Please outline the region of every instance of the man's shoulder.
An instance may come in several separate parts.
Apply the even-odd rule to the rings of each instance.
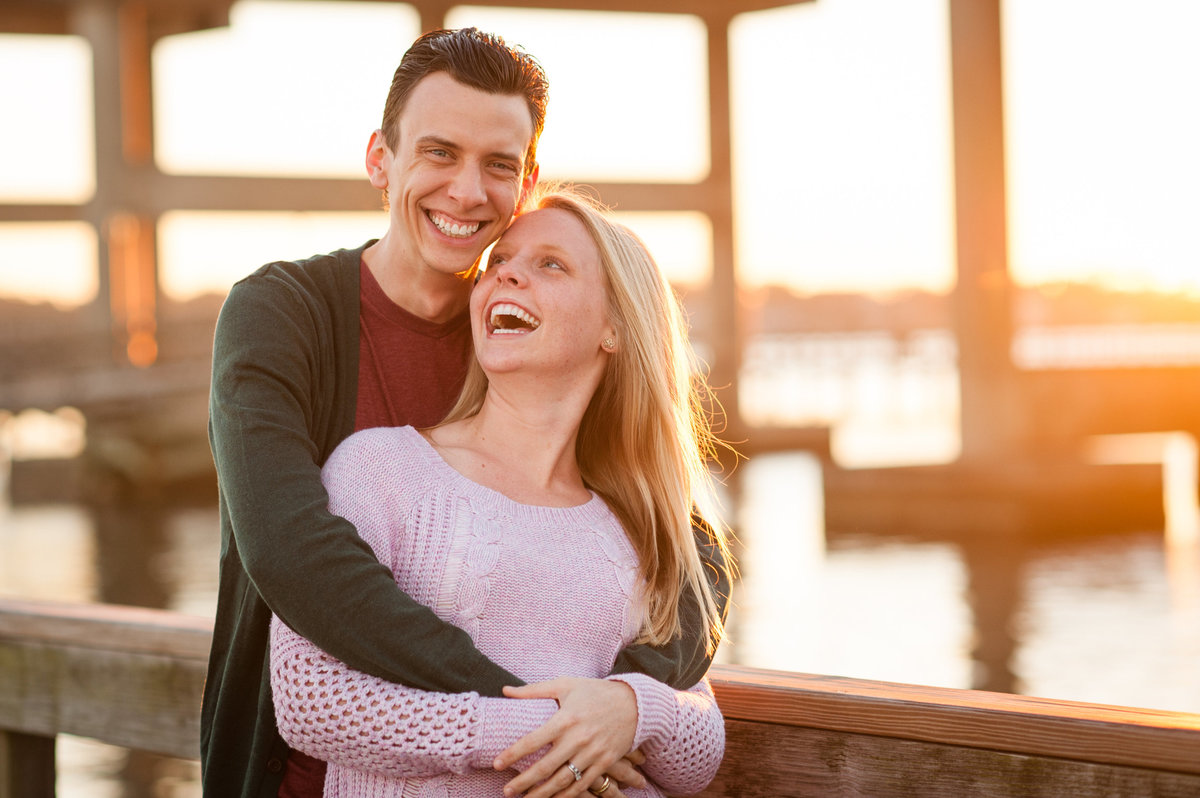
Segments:
[[[373,241],[357,247],[340,249],[299,260],[283,260],[268,262],[234,284],[234,291],[277,285],[281,288],[288,287],[294,290],[314,290],[325,292],[358,284],[358,268],[363,252]]]
[[[299,314],[317,319],[331,319],[352,315],[356,326],[359,291],[359,265],[363,251],[371,242],[358,247],[338,250],[297,261],[274,261],[266,264],[234,283],[224,300],[221,315],[226,324],[237,323],[257,326],[274,323],[280,317],[294,317]]]

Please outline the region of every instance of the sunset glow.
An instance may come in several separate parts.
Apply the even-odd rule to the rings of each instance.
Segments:
[[[952,289],[954,245],[947,5],[944,0],[823,0],[738,16],[731,31],[738,274],[745,286],[782,283],[802,293]],[[1200,53],[1191,43],[1200,29],[1200,5],[1149,0],[1134,12],[1118,2],[1009,0],[1004,4],[1010,272],[1017,283],[1094,282],[1116,288],[1200,293],[1200,263],[1191,237],[1200,214],[1200,105],[1188,100]],[[161,169],[183,173],[361,175],[361,155],[397,59],[417,31],[416,14],[404,4],[246,0],[232,7],[231,27],[169,37],[155,49],[157,156]],[[460,7],[451,11],[447,24],[492,28],[540,57],[552,79],[550,113],[540,152],[544,176],[591,180],[695,181],[707,172],[705,30],[696,17]],[[0,71],[30,78],[0,83],[0,106],[23,123],[0,130],[0,200],[80,203],[93,191],[88,48],[76,37],[0,36]],[[345,246],[382,231],[384,219],[340,214],[241,218],[179,213],[164,218],[160,231],[161,283],[172,296],[223,289],[262,260]],[[95,295],[94,255],[79,265],[77,233],[0,224],[0,295],[49,298],[72,305]],[[630,217],[678,283],[702,285],[711,267],[707,222],[693,215]],[[36,260],[58,264],[29,272],[30,237],[43,243]],[[244,233],[244,262],[229,262],[230,242]],[[603,44],[618,34],[624,44],[618,59]],[[328,59],[298,59],[319,42]],[[597,35],[573,36],[583,26]]]

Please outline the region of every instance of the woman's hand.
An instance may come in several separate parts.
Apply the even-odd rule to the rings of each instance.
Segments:
[[[519,740],[495,759],[494,768],[502,770],[547,746],[551,748],[537,762],[509,782],[504,789],[505,796],[526,794],[528,798],[577,798],[589,788],[603,786],[605,774],[611,778],[610,787],[604,794],[605,798],[619,798],[617,783],[645,787],[645,779],[626,756],[631,753],[637,726],[637,706],[634,691],[623,682],[598,679],[562,678],[515,688],[504,687],[505,696],[512,698],[554,698],[560,709],[544,726]],[[577,779],[572,767],[579,771]]]

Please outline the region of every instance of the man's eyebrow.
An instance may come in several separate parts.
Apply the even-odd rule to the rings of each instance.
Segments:
[[[436,145],[448,149],[455,150],[459,149],[457,144],[450,140],[436,135],[429,134],[417,138],[416,143],[421,146]]]
[[[461,147],[453,141],[434,134],[429,134],[418,138],[416,143],[420,146],[436,145],[449,150],[460,151]],[[511,152],[495,151],[486,155],[490,159],[498,159],[511,161],[515,164],[522,164],[524,153],[516,154]]]

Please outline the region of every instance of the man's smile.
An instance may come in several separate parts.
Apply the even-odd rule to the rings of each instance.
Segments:
[[[439,231],[452,238],[468,238],[476,233],[482,225],[482,221],[460,221],[435,211],[427,210],[426,215]]]

